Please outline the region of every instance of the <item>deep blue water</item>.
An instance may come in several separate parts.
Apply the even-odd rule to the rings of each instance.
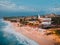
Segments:
[[[11,25],[3,21],[5,20],[1,19],[0,20],[0,45],[37,45],[39,44],[34,41],[28,38],[21,34],[19,34],[14,31],[15,30],[11,28]]]

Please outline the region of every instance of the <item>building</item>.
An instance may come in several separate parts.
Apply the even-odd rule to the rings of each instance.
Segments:
[[[47,27],[51,27],[51,18],[45,17],[40,17],[38,14],[38,19],[42,22],[40,23],[42,27],[46,28]]]
[[[42,23],[40,23],[44,26],[42,27],[50,27],[51,25],[51,18],[42,18]]]

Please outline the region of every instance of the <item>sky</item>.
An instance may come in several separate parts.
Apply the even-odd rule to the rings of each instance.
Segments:
[[[59,12],[60,12],[60,0],[0,0],[0,14],[2,10],[2,12],[43,12],[45,11],[46,12],[56,12],[54,13]]]

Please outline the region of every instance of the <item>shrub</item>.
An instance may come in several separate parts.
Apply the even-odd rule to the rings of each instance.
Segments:
[[[60,30],[55,30],[55,34],[57,35],[60,35]]]

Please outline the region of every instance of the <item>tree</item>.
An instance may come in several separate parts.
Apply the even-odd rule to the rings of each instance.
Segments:
[[[59,24],[60,26],[60,17],[52,17],[52,22],[53,20],[52,24],[57,26],[55,27],[58,27]]]

